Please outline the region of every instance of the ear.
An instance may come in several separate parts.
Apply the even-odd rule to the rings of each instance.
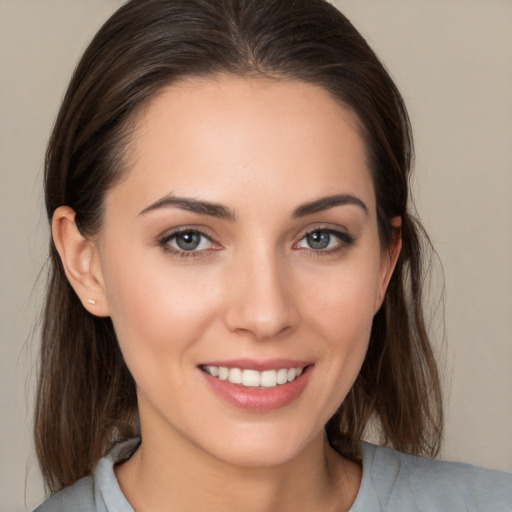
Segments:
[[[110,314],[98,251],[95,243],[82,235],[75,224],[75,213],[70,207],[62,206],[55,210],[52,220],[52,234],[53,240],[60,257],[67,278],[86,310],[96,316],[104,317]]]
[[[375,314],[379,310],[384,300],[385,294],[400,253],[402,245],[401,228],[402,224],[401,217],[397,216],[390,219],[392,230],[391,239],[387,247],[382,250],[379,277],[379,285],[374,312]]]

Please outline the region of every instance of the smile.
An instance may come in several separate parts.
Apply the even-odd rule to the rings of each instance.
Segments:
[[[314,371],[315,364],[311,361],[302,361],[286,359],[277,359],[262,361],[247,359],[237,359],[239,360],[203,362],[198,368],[208,387],[220,398],[231,406],[253,412],[265,412],[279,409],[290,404],[299,398],[308,384]]]
[[[268,388],[274,388],[280,385],[286,384],[293,381],[301,375],[303,371],[303,367],[293,368],[282,368],[275,370],[270,370],[260,371],[251,369],[231,368],[220,366],[205,365],[200,367],[206,372],[213,377],[223,381],[229,381],[230,383],[253,388],[257,387]]]

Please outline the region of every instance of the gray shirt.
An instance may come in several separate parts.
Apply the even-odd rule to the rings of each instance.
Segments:
[[[512,474],[480,468],[466,464],[438,461],[410,455],[386,448],[363,443],[363,475],[359,492],[350,512],[376,512],[380,511],[403,512],[512,512]],[[73,485],[52,496],[33,512],[134,512],[124,496],[115,477],[113,467],[116,462],[127,459],[137,446],[139,440],[133,439],[115,446],[108,455],[100,460],[92,476],[84,477]]]

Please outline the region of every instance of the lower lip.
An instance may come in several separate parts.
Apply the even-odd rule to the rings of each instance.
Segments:
[[[231,405],[241,409],[263,412],[278,409],[289,404],[298,398],[306,387],[313,369],[312,365],[306,367],[301,375],[291,382],[271,388],[265,388],[245,387],[241,385],[234,384],[226,380],[221,380],[200,369],[199,370],[213,391],[224,400]]]

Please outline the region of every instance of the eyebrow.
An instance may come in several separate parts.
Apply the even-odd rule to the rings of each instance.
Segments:
[[[142,210],[139,215],[144,215],[152,211],[160,209],[173,207],[177,208],[234,222],[237,219],[235,213],[228,208],[220,204],[184,197],[179,197],[169,194]],[[300,218],[339,206],[352,205],[358,206],[366,213],[368,213],[368,208],[362,200],[351,194],[337,194],[303,204],[296,208],[292,213],[292,218]]]
[[[220,204],[183,197],[178,197],[171,194],[160,199],[143,210],[141,211],[139,215],[144,215],[152,211],[163,208],[174,207],[203,215],[206,215],[230,221],[235,221],[236,217],[234,213],[226,207]]]
[[[294,218],[299,218],[323,211],[337,206],[354,205],[359,207],[366,213],[368,213],[368,208],[362,200],[351,194],[337,194],[306,203],[300,206],[293,211],[292,216]]]

